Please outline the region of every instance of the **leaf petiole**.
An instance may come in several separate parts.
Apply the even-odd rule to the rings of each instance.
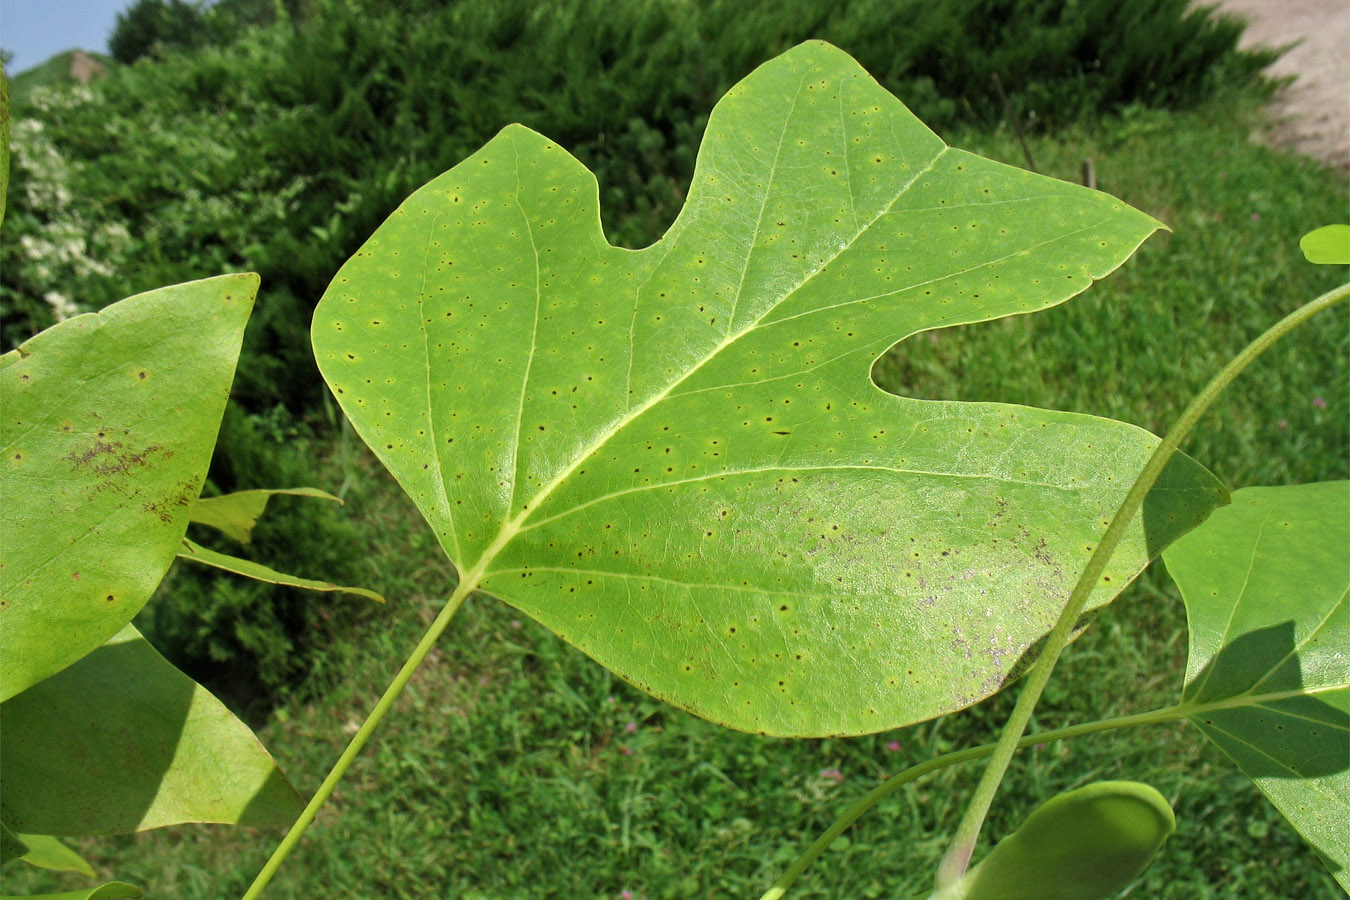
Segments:
[[[257,900],[282,863],[289,855],[383,718],[463,603],[477,586],[478,576],[476,572],[461,581],[362,724],[319,787],[243,895],[240,900]]]
[[[990,756],[998,745],[990,743],[952,752],[926,760],[893,776],[874,788],[845,810],[827,830],[821,834],[775,882],[759,900],[780,900],[788,889],[829,846],[864,814],[907,784],[935,771],[954,765]],[[1074,738],[1089,734],[1123,728],[1159,724],[1182,719],[1196,711],[1193,704],[1182,704],[1152,711],[1090,722],[1049,731],[1022,736],[1017,743],[1019,748]]]

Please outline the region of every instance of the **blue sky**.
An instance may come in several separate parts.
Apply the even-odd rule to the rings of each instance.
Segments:
[[[58,52],[75,48],[106,53],[108,37],[113,27],[117,12],[127,7],[132,0],[0,0],[0,47],[13,54],[13,60],[7,68],[7,74],[13,75],[39,64]]]

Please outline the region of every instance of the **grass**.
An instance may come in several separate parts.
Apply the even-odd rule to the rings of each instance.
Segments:
[[[268,898],[610,898],[755,897],[840,808],[888,775],[932,755],[992,739],[1013,698],[1002,695],[972,710],[900,731],[849,740],[776,740],[725,731],[646,697],[508,607],[476,597],[465,609],[267,894]],[[1250,144],[1251,109],[1235,100],[1183,115],[1135,115],[1031,144],[1041,171],[1076,181],[1083,158],[1092,157],[1104,188],[1171,224],[1173,234],[1152,239],[1127,266],[1083,297],[1046,313],[915,336],[875,365],[879,384],[915,396],[1010,401],[1113,416],[1160,431],[1224,360],[1282,314],[1344,279],[1346,270],[1309,266],[1298,256],[1298,235],[1346,215],[1345,180],[1311,163]],[[1160,789],[1177,809],[1178,831],[1130,894],[1158,898],[1342,897],[1326,870],[1247,778],[1189,727],[1175,724],[1038,747],[1018,756],[985,834],[1004,835],[1037,803],[1060,790],[1105,777],[1145,780]],[[259,734],[303,793],[313,789],[453,585],[453,575],[411,505],[348,434],[320,464],[318,486],[349,485],[347,511],[359,523],[389,607],[368,609]],[[1187,449],[1232,485],[1347,478],[1347,311],[1342,309],[1296,334],[1243,377]],[[1178,695],[1186,648],[1184,611],[1166,575],[1156,567],[1124,594],[1068,652],[1037,714],[1039,729],[1170,704]],[[913,785],[863,819],[806,875],[791,898],[904,897],[924,890],[979,769],[948,769]],[[279,836],[240,829],[194,827],[78,843],[102,874],[142,884],[151,897],[221,898],[240,894]],[[1022,154],[1011,134],[947,134],[950,143],[1017,164]],[[77,879],[7,870],[5,892],[77,886]]]

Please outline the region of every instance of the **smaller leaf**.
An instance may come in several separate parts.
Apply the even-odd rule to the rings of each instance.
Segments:
[[[1300,240],[1300,247],[1309,262],[1317,264],[1350,265],[1350,224],[1333,224],[1320,227],[1304,235]]]
[[[243,544],[250,544],[252,530],[263,513],[271,496],[279,494],[320,498],[343,504],[339,497],[317,489],[304,487],[291,489],[249,490],[236,492],[210,498],[198,497],[189,512],[190,521],[217,529],[229,537]]]
[[[189,822],[209,822],[266,827],[289,825],[302,808],[302,801],[249,729],[208,692],[164,659],[130,624],[115,637],[75,663],[0,705],[3,729],[0,757],[6,825],[22,833],[73,835],[119,834]]]
[[[362,588],[337,585],[278,572],[261,564],[211,550],[184,538],[183,547],[178,554],[179,558],[218,568],[264,582],[317,591],[353,593],[384,604],[385,599],[378,593]]]
[[[18,836],[30,848],[21,858],[26,862],[34,866],[50,870],[75,872],[92,877],[96,874],[92,866],[78,854],[55,837],[47,835],[31,835],[26,834]]]
[[[161,288],[58,323],[0,357],[0,533],[4,535],[4,559],[0,569],[0,607],[6,620],[0,630],[0,702],[59,671],[108,641],[141,610],[167,571],[188,525],[188,509],[201,491],[225,407],[245,327],[260,282],[255,274],[236,274]]]
[[[1174,813],[1160,793],[1144,783],[1121,781],[1094,783],[1059,795],[1039,806],[1013,834],[999,842],[984,860],[968,872],[956,886],[955,896],[964,900],[1097,900],[1112,896],[1136,879],[1175,827]]]
[[[0,900],[134,900],[144,897],[143,890],[133,885],[121,882],[109,882],[96,887],[52,894],[32,895],[0,895]]]
[[[1350,887],[1350,742],[1350,658],[1345,651],[1350,630],[1350,481],[1239,489],[1230,504],[1164,552],[1165,562],[1185,601],[1190,638],[1184,699],[1188,718],[1246,772],[1307,842],[1322,856],[1343,888]]]

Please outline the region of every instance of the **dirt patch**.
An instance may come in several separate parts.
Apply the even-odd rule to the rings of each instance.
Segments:
[[[105,66],[81,50],[72,51],[70,66],[70,76],[82,84],[88,84],[90,80],[105,73]]]
[[[1350,172],[1350,4],[1341,0],[1220,0],[1219,11],[1242,18],[1249,23],[1242,42],[1243,48],[1261,45],[1277,47],[1300,42],[1267,70],[1273,76],[1295,76],[1296,80],[1277,96],[1269,108],[1276,121],[1270,137],[1272,143],[1318,158],[1343,172]]]

